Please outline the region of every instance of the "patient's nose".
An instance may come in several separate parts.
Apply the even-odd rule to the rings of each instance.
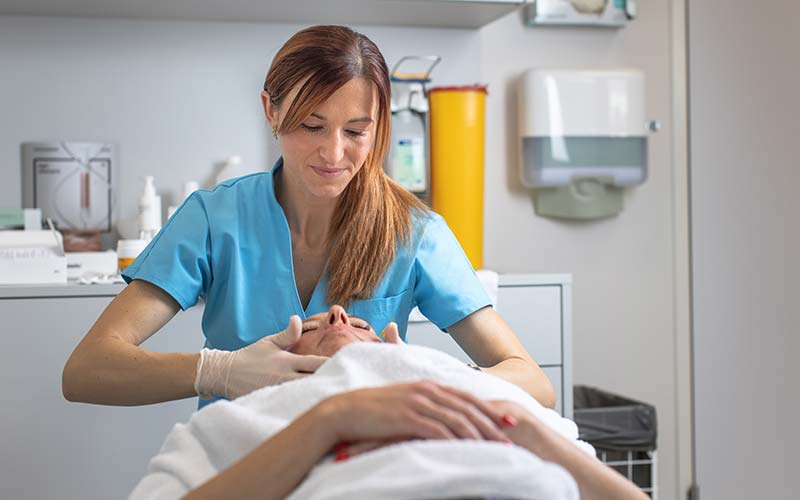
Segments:
[[[334,305],[329,309],[328,318],[328,323],[332,325],[339,324],[350,325],[350,321],[348,316],[344,308],[338,305]]]

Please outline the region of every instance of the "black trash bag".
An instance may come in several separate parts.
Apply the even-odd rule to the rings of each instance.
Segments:
[[[589,386],[576,385],[573,389],[574,405],[574,418],[579,430],[579,438],[600,449],[611,450],[652,451],[656,449],[657,427],[656,412],[654,406],[617,395]]]

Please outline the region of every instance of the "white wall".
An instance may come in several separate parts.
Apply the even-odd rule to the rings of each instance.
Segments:
[[[245,164],[254,168],[270,168],[277,154],[261,110],[260,93],[271,58],[284,41],[302,26],[289,24],[171,22],[107,19],[51,18],[0,16],[0,207],[21,206],[20,143],[31,141],[76,140],[114,142],[119,148],[119,214],[124,227],[133,221],[144,175],[155,174],[164,209],[180,195],[184,180],[198,180],[204,188],[213,185],[214,175],[227,155],[240,154]],[[479,81],[479,33],[473,30],[368,27],[358,28],[377,42],[390,66],[407,54],[440,54],[444,59],[434,72],[436,85]]]
[[[697,477],[702,497],[738,500],[757,498],[798,498],[795,476],[800,465],[797,451],[800,445],[796,424],[800,408],[797,383],[800,378],[800,304],[798,290],[800,279],[800,215],[798,141],[800,70],[800,4],[786,0],[761,4],[742,3],[732,10],[724,0],[689,2],[692,230],[694,301],[695,416]]]
[[[656,405],[658,416],[659,479],[660,499],[679,498],[676,435],[676,326],[674,318],[673,210],[671,88],[671,13],[669,0],[638,2],[639,17],[621,30],[525,27],[518,13],[511,14],[481,29],[482,73],[488,83],[486,187],[485,206],[485,266],[503,272],[572,272],[574,279],[574,382],[602,387]],[[521,73],[527,68],[552,66],[576,68],[635,67],[645,72],[648,116],[663,122],[663,130],[649,139],[649,178],[644,185],[627,191],[624,212],[611,219],[591,223],[563,222],[536,216],[530,195],[519,182],[517,154],[516,82]]]

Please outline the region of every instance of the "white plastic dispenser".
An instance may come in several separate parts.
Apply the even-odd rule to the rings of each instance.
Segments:
[[[588,70],[532,69],[523,74],[519,88],[519,146],[522,184],[534,190],[534,202],[537,215],[576,219],[592,219],[617,215],[623,208],[623,188],[644,183],[647,173],[647,123],[644,107],[644,74],[637,70]]]
[[[421,198],[426,199],[429,194],[429,173],[427,116],[429,109],[425,85],[431,81],[430,75],[433,69],[442,59],[438,56],[407,56],[400,59],[391,72],[391,100],[392,122],[390,144],[384,167],[386,173],[401,185]],[[412,67],[412,72],[400,72],[401,67],[405,68]]]

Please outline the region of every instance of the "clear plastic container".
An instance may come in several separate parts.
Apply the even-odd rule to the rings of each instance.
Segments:
[[[132,239],[128,240],[119,240],[117,246],[118,268],[119,272],[124,271],[146,247],[148,243],[147,241],[140,239]]]

